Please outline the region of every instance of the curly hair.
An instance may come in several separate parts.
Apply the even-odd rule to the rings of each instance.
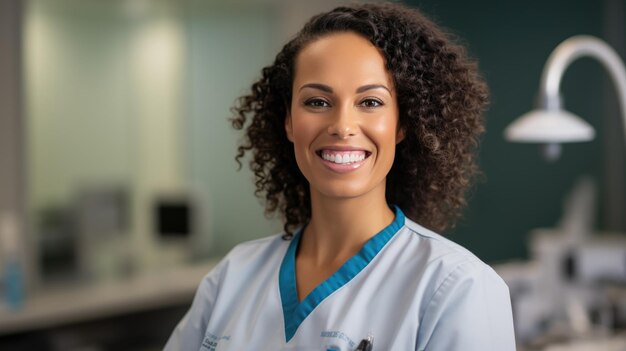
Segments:
[[[250,93],[239,98],[232,110],[235,116],[230,120],[235,129],[245,129],[244,139],[235,158],[240,167],[242,157],[248,152],[253,153],[249,164],[255,176],[256,196],[266,196],[266,215],[279,211],[284,219],[285,238],[290,237],[294,230],[310,220],[311,210],[309,183],[297,167],[293,147],[287,138],[284,123],[291,103],[296,57],[303,47],[321,37],[332,33],[349,31],[361,35],[378,48],[394,81],[399,109],[399,125],[405,133],[405,139],[397,145],[395,160],[386,180],[386,200],[401,207],[408,217],[429,228],[440,232],[453,227],[466,204],[465,194],[479,173],[476,161],[478,145],[484,129],[482,116],[488,103],[488,88],[478,72],[477,64],[467,56],[465,49],[456,43],[435,24],[415,9],[396,4],[365,4],[338,7],[331,11],[314,16],[293,39],[288,42],[277,55],[273,64],[262,69],[262,77],[252,85]]]

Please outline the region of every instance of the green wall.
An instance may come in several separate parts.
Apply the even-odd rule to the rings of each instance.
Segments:
[[[188,182],[196,195],[200,198],[203,207],[205,226],[210,235],[205,235],[204,247],[211,247],[204,252],[224,253],[238,243],[280,232],[281,227],[278,221],[269,221],[263,214],[263,207],[254,196],[253,178],[245,160],[241,171],[237,172],[237,165],[234,158],[241,134],[233,130],[228,120],[231,115],[230,108],[238,96],[248,92],[250,85],[260,74],[261,68],[271,62],[278,44],[274,37],[277,16],[274,7],[266,5],[217,5],[198,0],[189,2],[186,25],[188,41],[187,76],[186,156],[188,160]]]
[[[504,1],[488,0],[484,1],[407,1],[411,6],[416,6],[451,32],[459,36],[473,57],[478,59],[483,73],[491,89],[491,105],[486,116],[487,133],[484,137],[480,154],[480,163],[486,178],[473,190],[465,218],[449,237],[469,248],[484,260],[491,262],[527,257],[527,235],[530,230],[540,227],[554,227],[561,217],[564,199],[580,175],[589,174],[595,178],[601,195],[604,190],[602,186],[604,150],[602,142],[605,132],[602,120],[606,98],[618,106],[612,93],[604,94],[606,73],[597,62],[584,58],[572,65],[565,75],[562,84],[562,92],[566,108],[582,117],[593,125],[598,135],[593,142],[564,145],[562,158],[554,163],[545,162],[540,155],[537,145],[507,143],[502,136],[504,128],[516,118],[533,108],[543,66],[550,52],[563,40],[573,35],[588,34],[603,37],[603,2],[590,0],[580,1]],[[600,205],[598,214],[601,223],[603,210]],[[614,148],[623,149],[622,140]]]

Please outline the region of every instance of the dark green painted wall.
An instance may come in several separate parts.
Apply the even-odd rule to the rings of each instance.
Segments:
[[[604,131],[601,121],[605,100],[606,75],[599,63],[584,58],[573,64],[564,77],[562,91],[566,108],[590,122],[599,134],[594,142],[565,145],[561,159],[551,164],[544,161],[535,145],[513,144],[506,142],[502,136],[504,128],[516,118],[533,108],[543,66],[548,56],[558,43],[573,35],[588,34],[603,37],[603,2],[590,0],[580,1],[452,1],[407,1],[407,3],[420,9],[449,31],[459,36],[473,57],[478,59],[483,73],[491,89],[492,102],[486,117],[487,131],[480,151],[480,164],[487,178],[474,189],[465,218],[449,236],[488,262],[495,262],[515,258],[528,257],[527,233],[534,228],[555,226],[561,216],[563,201],[578,177],[588,173],[601,182],[604,150],[602,142]]]

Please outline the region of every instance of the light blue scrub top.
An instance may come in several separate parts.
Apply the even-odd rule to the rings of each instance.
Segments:
[[[297,232],[292,241],[285,241],[278,235],[238,245],[202,280],[190,309],[173,332],[164,350],[214,351],[231,350],[275,351],[280,350],[354,350],[360,341],[370,335],[374,338],[373,351],[404,350],[453,351],[502,351],[515,350],[515,345],[509,291],[503,280],[489,267],[466,249],[410,220],[396,206],[394,222],[368,241],[360,251],[301,301],[297,297],[295,270],[295,256],[301,233]]]

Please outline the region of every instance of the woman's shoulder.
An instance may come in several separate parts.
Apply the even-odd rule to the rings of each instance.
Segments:
[[[436,253],[439,254],[446,255],[451,254],[466,258],[471,261],[477,260],[481,260],[469,250],[451,240],[415,222],[407,217],[405,220],[405,229],[416,239],[422,240],[429,245],[432,249],[436,249]]]
[[[290,242],[282,239],[283,234],[276,234],[264,238],[243,242],[235,246],[226,254],[220,258],[218,263],[203,278],[203,282],[211,282],[215,287],[220,286],[228,282],[238,284],[261,274],[274,271],[280,264],[289,243]]]
[[[491,267],[469,250],[447,238],[435,232],[424,227],[406,217],[405,225],[402,230],[401,244],[415,259],[415,264],[419,266],[419,269],[428,272],[436,287],[453,278],[459,281],[466,281],[487,280],[506,289],[506,284]]]
[[[245,266],[249,264],[257,264],[257,263],[270,261],[278,256],[283,256],[280,254],[285,252],[289,244],[290,240],[284,240],[283,237],[284,233],[280,233],[257,239],[243,242],[238,244],[234,247],[223,257],[222,261],[234,263]]]
[[[401,237],[401,243],[412,251],[406,254],[416,257],[414,269],[420,272],[419,279],[419,313],[420,326],[418,332],[418,349],[467,349],[476,350],[486,347],[495,350],[514,350],[514,339],[509,290],[505,283],[492,268],[464,247],[412,221],[407,218]],[[448,335],[456,335],[455,339],[451,340]]]

